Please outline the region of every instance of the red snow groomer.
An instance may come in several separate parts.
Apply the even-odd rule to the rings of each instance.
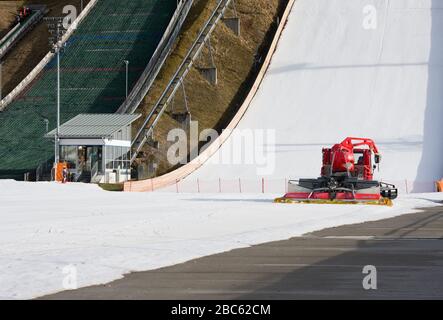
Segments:
[[[323,149],[323,164],[321,172],[321,177],[317,179],[304,179],[289,181],[288,192],[283,198],[279,198],[275,200],[278,203],[312,203],[335,204],[361,204],[384,205],[392,206],[392,200],[396,199],[398,195],[398,191],[394,185],[380,182],[372,180],[374,171],[378,167],[381,160],[381,156],[376,145],[371,139],[357,138],[348,138],[330,148]]]

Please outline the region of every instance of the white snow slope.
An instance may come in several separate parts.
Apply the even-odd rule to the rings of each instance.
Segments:
[[[261,176],[271,179],[317,177],[320,172],[322,147],[329,147],[349,136],[373,138],[381,150],[383,160],[378,178],[398,184],[401,191],[405,191],[405,179],[409,183],[408,192],[429,192],[434,190],[434,181],[443,177],[443,125],[443,36],[443,0],[297,0],[294,6],[270,67],[260,89],[239,126],[239,130],[266,130],[275,131],[275,141],[270,134],[262,143],[257,134],[255,144],[267,147],[267,165],[273,170],[256,170],[264,160],[258,158],[248,164],[245,157],[237,164],[219,159],[234,159],[234,138],[230,138],[213,158],[187,180],[194,180],[198,178],[209,181],[242,179],[251,181]]]
[[[261,243],[286,239],[324,228],[392,217],[413,211],[417,207],[436,206],[432,199],[443,199],[441,194],[407,196],[397,201],[395,207],[307,205],[277,205],[272,203],[273,195],[214,195],[150,193],[111,193],[103,191],[97,186],[80,184],[62,185],[46,183],[30,184],[8,181],[0,181],[0,281],[0,299],[25,299],[61,291],[65,288],[68,266],[77,267],[78,287],[110,282],[129,272],[155,269],[184,262],[196,258]]]

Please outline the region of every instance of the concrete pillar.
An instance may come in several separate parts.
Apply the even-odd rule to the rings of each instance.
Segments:
[[[137,167],[137,177],[139,180],[143,180],[148,178],[148,165],[144,163],[139,163]]]
[[[158,169],[158,164],[154,161],[153,160],[149,162],[148,167],[148,173],[150,177],[154,177],[156,175],[157,167]]]
[[[147,143],[149,146],[157,150],[159,149],[160,145],[159,146],[159,141],[151,139],[149,139]]]
[[[226,24],[228,28],[229,28],[238,36],[240,36],[241,32],[241,27],[240,18],[236,17],[231,17],[233,18],[223,18],[224,23]]]
[[[199,68],[200,73],[201,73],[206,80],[213,85],[217,85],[218,83],[218,72],[216,67],[211,67],[207,68]]]
[[[173,119],[174,119],[178,122],[185,124],[189,122],[190,114],[187,112],[183,112],[179,113],[176,113],[172,114]]]

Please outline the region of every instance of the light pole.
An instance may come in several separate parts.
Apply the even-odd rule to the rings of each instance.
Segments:
[[[126,98],[128,98],[128,87],[129,83],[128,85],[129,75],[129,61],[127,60],[122,61],[125,63],[126,67]]]
[[[66,31],[63,25],[64,17],[50,17],[44,19],[48,22],[48,26],[51,37],[50,36],[49,41],[51,48],[51,52],[56,54],[57,66],[57,86],[56,84],[57,92],[57,105],[56,109],[57,115],[56,114],[57,122],[57,126],[55,136],[55,146],[54,144],[55,152],[55,168],[60,161],[59,139],[60,133],[60,94],[61,89],[60,86],[60,52],[63,48],[63,45],[61,43],[63,36]]]
[[[46,133],[50,132],[49,131],[49,120],[47,118],[43,118],[43,122],[45,123]]]
[[[2,72],[3,62],[4,61],[0,60],[0,102],[2,99]]]
[[[57,127],[56,134],[55,155],[55,163],[59,163],[60,162],[60,158],[59,153],[60,153],[59,146],[60,126],[60,48],[58,48],[57,51]]]

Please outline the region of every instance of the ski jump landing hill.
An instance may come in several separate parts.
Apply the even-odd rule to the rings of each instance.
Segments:
[[[162,0],[134,0],[125,2],[114,0],[91,0],[83,12],[76,21],[81,20],[76,28],[70,27],[64,41],[66,46],[61,56],[61,123],[66,122],[81,113],[114,113],[126,101],[126,73],[124,61],[129,60],[129,72],[128,87],[131,94],[142,86],[140,82],[149,71],[153,70],[155,64],[168,49],[165,44],[180,25],[176,22],[178,10],[188,10],[192,1]],[[56,75],[57,65],[53,54],[48,53],[46,57],[25,80],[26,85],[21,85],[3,100],[12,100],[6,105],[2,102],[0,107],[0,178],[22,179],[25,173],[33,172],[41,165],[53,159],[53,144],[43,136],[56,127]],[[15,92],[22,89],[19,94]]]
[[[187,165],[167,175],[151,180],[127,183],[124,189],[128,191],[148,191],[169,186],[182,192],[220,192],[222,183],[224,190],[237,192],[243,181],[243,192],[260,190],[259,180],[266,179],[269,192],[284,192],[285,179],[318,176],[321,164],[321,148],[340,142],[348,136],[373,138],[381,150],[383,161],[376,179],[396,183],[401,191],[414,192],[434,191],[434,182],[443,176],[443,146],[441,140],[443,136],[443,36],[443,1],[437,0],[298,0],[290,2],[271,51],[262,73],[245,102],[228,128],[239,130],[268,130],[276,136],[265,132],[266,139],[261,144],[266,151],[266,157],[273,171],[261,173],[256,162],[226,163],[218,159],[233,159],[235,133],[226,132],[209,148]]]

